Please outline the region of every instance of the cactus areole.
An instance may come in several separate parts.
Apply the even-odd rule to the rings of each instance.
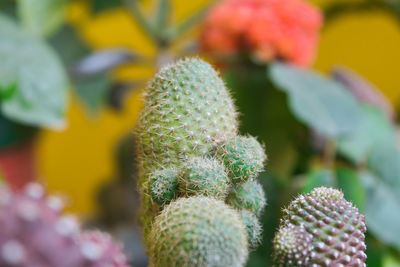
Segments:
[[[140,170],[139,189],[141,196],[140,222],[143,229],[145,242],[152,266],[241,266],[245,264],[249,250],[259,244],[261,229],[258,218],[265,204],[263,189],[257,183],[254,190],[243,190],[252,186],[243,186],[245,182],[255,183],[258,173],[262,171],[266,157],[263,147],[254,137],[239,136],[237,131],[238,123],[234,104],[224,83],[211,65],[198,58],[187,58],[165,67],[157,74],[144,92],[144,105],[138,120],[135,132],[138,142],[138,150]],[[244,198],[250,202],[239,206],[236,200]]]

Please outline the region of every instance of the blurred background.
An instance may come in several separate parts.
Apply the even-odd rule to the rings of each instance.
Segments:
[[[146,259],[140,246],[140,234],[134,226],[138,200],[135,190],[136,176],[133,129],[141,107],[141,91],[155,72],[166,63],[184,56],[199,55],[217,66],[232,92],[241,114],[242,130],[256,136],[265,143],[269,160],[266,173],[259,177],[266,190],[268,205],[263,216],[264,233],[263,244],[252,254],[247,266],[270,266],[271,240],[279,222],[280,210],[296,195],[319,185],[337,186],[367,216],[368,266],[400,266],[400,154],[398,150],[397,115],[400,109],[400,0],[327,0],[293,1],[293,10],[276,9],[286,13],[288,24],[292,23],[294,40],[285,40],[278,49],[267,43],[269,38],[258,38],[268,46],[239,43],[234,27],[241,28],[224,17],[225,12],[238,12],[235,8],[221,8],[224,3],[241,1],[131,0],[41,0],[0,0],[0,63],[0,153],[0,176],[17,189],[30,180],[40,180],[49,192],[61,195],[68,204],[68,212],[76,213],[90,226],[98,226],[112,232],[127,244],[127,251],[134,251],[133,266],[146,266]],[[298,76],[288,85],[274,66],[277,61],[295,65]],[[304,84],[342,90],[339,96],[297,87],[305,78]],[[27,62],[23,48],[37,53],[37,58],[31,60],[34,71],[23,67],[5,65]],[[270,29],[266,18],[259,27],[260,36]],[[23,68],[16,84],[10,77],[19,68]],[[12,52],[20,55],[14,63],[6,57]],[[314,108],[320,104],[329,108],[321,110]],[[12,97],[14,91],[19,92],[19,97]],[[302,92],[299,99],[293,91]],[[250,38],[241,32],[240,38]],[[302,44],[295,48],[297,39]],[[15,45],[11,36],[15,32]],[[358,122],[359,128],[351,129]]]

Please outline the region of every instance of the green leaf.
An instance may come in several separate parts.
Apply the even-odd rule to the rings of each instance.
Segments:
[[[337,188],[342,190],[346,199],[354,204],[360,211],[362,213],[364,209],[365,199],[365,192],[357,173],[351,169],[347,168],[341,168],[336,171]]]
[[[158,32],[159,34],[163,32],[164,29],[168,27],[169,21],[169,17],[171,14],[171,5],[170,0],[158,0],[156,13],[155,16],[155,28]]]
[[[87,77],[83,79],[76,80],[74,81],[75,89],[77,95],[84,103],[91,113],[96,113],[99,109],[101,105],[105,102],[107,94],[109,90],[111,85],[111,81],[107,75],[97,75],[95,76]]]
[[[366,192],[366,200],[364,210],[365,218],[366,216],[367,229],[381,240],[387,244],[395,246],[400,250],[400,233],[399,229],[400,223],[400,199],[397,190],[384,180],[369,172],[361,172],[360,175],[362,183]]]
[[[336,180],[335,175],[332,170],[326,169],[322,169],[320,170],[316,170],[311,172],[306,175],[305,179],[305,183],[303,189],[303,193],[310,193],[314,188],[323,186],[328,187],[336,187]]]
[[[386,142],[393,143],[396,137],[396,130],[395,128],[381,109],[367,105],[363,105],[362,110],[362,114],[361,125],[356,131],[349,135],[341,137],[338,142],[338,151],[350,160],[356,163],[360,163],[365,161],[376,146],[379,146]]]
[[[18,14],[23,26],[29,31],[34,34],[38,36],[45,36],[49,35],[53,33],[62,25],[67,6],[68,0],[18,0]]]
[[[17,85],[17,91],[11,97],[2,100],[1,107],[1,111],[6,118],[30,125],[59,128],[65,124],[64,119],[67,101],[68,85],[67,76],[64,69],[57,56],[47,44],[21,29],[11,20],[4,16],[0,15],[0,87],[6,88],[15,84]]]
[[[280,87],[280,89],[288,94],[290,107],[295,116],[301,121],[325,136],[330,137],[339,137],[356,131],[359,126],[361,118],[361,109],[360,105],[356,100],[340,83],[323,77],[317,73],[312,71],[280,63],[275,63],[270,66],[270,75],[273,82]]]

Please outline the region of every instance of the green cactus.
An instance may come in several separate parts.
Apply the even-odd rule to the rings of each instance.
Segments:
[[[155,172],[151,173],[149,178],[150,194],[153,200],[157,203],[161,205],[168,203],[175,197],[178,189],[178,171],[172,168],[165,169],[157,170]]]
[[[275,252],[275,256],[278,266],[303,266],[307,262],[306,266],[365,266],[366,255],[364,252],[366,248],[364,240],[364,236],[366,229],[364,216],[359,213],[358,209],[349,202],[344,199],[343,193],[335,189],[321,187],[315,189],[310,193],[305,195],[301,195],[292,202],[287,209],[284,210],[284,216],[281,224],[281,228],[274,241]],[[298,247],[296,252],[291,244],[297,244],[301,238],[307,240],[304,230],[312,237],[312,243],[311,247],[305,242],[303,247]],[[294,256],[303,255],[298,259]]]
[[[256,177],[258,173],[262,171],[263,167],[266,157],[264,150],[260,143],[253,137],[237,136],[233,138],[228,140],[221,146],[217,148],[217,153],[218,157],[222,158],[228,172],[229,177],[233,183],[239,183],[247,181],[250,178]]]
[[[183,165],[179,181],[181,193],[188,196],[193,195],[200,195],[209,196],[224,200],[225,197],[228,191],[229,184],[228,182],[228,178],[223,166],[216,159],[199,157],[195,157],[190,160],[184,165]]]
[[[261,228],[253,214],[243,218],[239,215],[240,210],[235,210],[224,203],[233,181],[240,188],[239,181],[254,180],[257,173],[261,171],[266,157],[261,145],[252,137],[238,137],[237,132],[237,116],[233,103],[225,86],[215,70],[206,62],[196,58],[181,60],[162,69],[155,77],[145,92],[144,106],[139,118],[135,133],[138,141],[138,153],[140,170],[139,189],[141,197],[140,222],[144,231],[144,238],[153,266],[243,266],[248,253],[245,223],[249,234],[250,245],[256,244]],[[262,187],[253,191],[257,196],[246,196],[249,201],[256,201],[245,207],[259,214],[265,203]],[[233,164],[227,158],[233,156],[238,161]]]
[[[247,238],[250,250],[251,249],[256,249],[261,242],[261,238],[262,228],[256,216],[252,213],[246,210],[241,210],[240,213],[241,220],[243,223],[245,227],[247,234]]]
[[[246,231],[237,213],[223,202],[215,199],[201,196],[186,198],[180,198],[164,208],[160,215],[155,218],[153,227],[149,237],[151,244],[149,250],[150,256],[153,266],[180,266],[184,267],[199,266],[241,266],[245,263],[248,254],[246,236]]]
[[[227,199],[227,203],[238,209],[245,209],[255,213],[255,214],[259,215],[264,208],[266,204],[265,194],[261,185],[255,180],[250,180],[240,185],[230,193]]]

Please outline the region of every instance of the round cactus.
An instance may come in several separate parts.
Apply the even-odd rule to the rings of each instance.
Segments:
[[[335,189],[321,187],[315,189],[309,194],[301,195],[291,203],[285,212],[281,227],[284,228],[293,225],[304,228],[312,237],[312,252],[308,258],[309,264],[317,266],[365,266],[366,255],[364,252],[366,248],[364,241],[366,228],[364,216],[359,213],[358,209],[349,202],[344,199],[343,193]],[[280,259],[289,259],[285,256],[283,248],[276,254],[281,255]],[[284,243],[284,239],[280,239],[280,249],[290,245]],[[304,248],[305,250],[298,252],[304,256],[309,248]],[[293,252],[289,250],[287,255],[291,255]],[[305,258],[300,261],[304,262]],[[278,233],[278,236],[282,234]]]
[[[308,266],[311,253],[313,248],[312,243],[312,237],[302,226],[298,226],[290,224],[278,230],[273,242],[274,250],[274,258],[275,266],[280,267],[303,266]]]
[[[230,193],[227,199],[227,203],[231,204],[234,207],[238,209],[246,209],[253,212],[258,215],[262,212],[266,204],[265,194],[262,187],[257,180],[250,180],[240,185]]]
[[[241,220],[245,226],[247,234],[247,238],[250,250],[251,249],[256,249],[261,242],[261,240],[262,228],[256,216],[252,213],[246,210],[241,210],[240,212]]]
[[[178,189],[178,171],[172,168],[166,168],[168,169],[157,170],[150,174],[149,183],[150,188],[149,189],[152,199],[156,202],[161,205],[170,202],[175,196]]]
[[[215,199],[202,196],[196,196],[188,198],[181,198],[172,202],[164,208],[160,215],[155,218],[154,224],[149,237],[151,244],[149,251],[152,264],[158,266],[241,266],[245,263],[248,253],[245,227],[241,221],[239,215],[223,202]]]
[[[229,185],[228,180],[227,174],[225,172],[224,168],[216,159],[199,157],[195,157],[183,166],[181,173],[179,177],[179,182],[181,190],[184,195],[201,195],[214,197],[220,199],[224,199],[227,193]]]
[[[46,197],[43,188],[37,184],[28,184],[22,193],[15,193],[3,185],[0,186],[0,266],[15,266],[26,267],[30,266],[91,267],[104,266],[123,267],[127,267],[126,259],[121,249],[99,249],[99,246],[87,246],[87,242],[80,242],[87,237],[82,237],[76,218],[70,215],[61,216],[62,204],[61,200],[55,197]],[[108,239],[108,247],[112,246],[113,241]]]
[[[233,183],[240,183],[257,176],[257,174],[263,170],[264,161],[266,160],[266,156],[263,148],[259,142],[253,137],[247,137],[239,136],[228,140],[221,146],[217,147],[217,155],[222,158],[229,176]]]

